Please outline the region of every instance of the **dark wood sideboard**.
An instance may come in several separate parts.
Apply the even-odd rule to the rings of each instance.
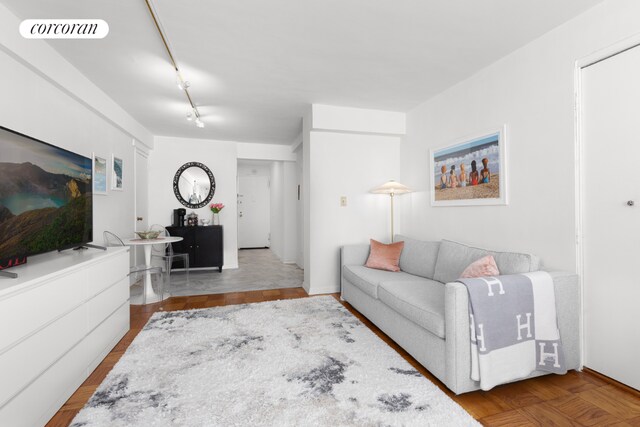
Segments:
[[[223,264],[223,226],[219,225],[212,225],[210,226],[190,226],[178,227],[172,226],[166,227],[170,235],[175,236],[183,237],[183,241],[172,243],[174,253],[189,253],[189,267],[194,268],[217,267],[221,273]],[[177,260],[176,265],[177,269],[182,267],[182,263]]]

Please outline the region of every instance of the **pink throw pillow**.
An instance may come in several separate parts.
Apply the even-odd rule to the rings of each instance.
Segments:
[[[384,244],[380,242],[370,239],[370,253],[365,266],[369,268],[384,270],[395,272],[400,271],[399,264],[400,255],[404,246],[404,241],[388,244]]]
[[[471,278],[491,276],[497,276],[501,274],[498,269],[493,256],[488,255],[484,257],[479,259],[467,266],[465,270],[461,274],[460,278]]]

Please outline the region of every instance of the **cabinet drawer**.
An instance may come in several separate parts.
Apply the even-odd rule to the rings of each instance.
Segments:
[[[84,345],[77,345],[49,369],[3,407],[0,408],[0,426],[23,427],[33,427],[45,424],[69,397],[83,382],[88,359]]]
[[[0,387],[0,407],[18,391],[43,372],[73,346],[82,340],[86,332],[85,321],[85,307],[81,306],[36,333],[4,353],[0,357],[0,378],[2,378],[2,387]]]
[[[129,304],[125,303],[119,308],[93,331],[87,337],[84,343],[88,353],[92,357],[87,366],[87,371],[86,376],[90,375],[95,368],[104,358],[108,353],[128,331],[130,327],[130,317]]]
[[[87,297],[90,298],[99,293],[105,289],[127,277],[129,270],[129,253],[124,252],[117,256],[109,258],[91,268],[91,271],[87,285]]]
[[[87,330],[91,331],[110,315],[119,307],[129,299],[129,282],[126,277],[110,287],[87,302],[87,319],[88,321]]]
[[[0,324],[2,328],[0,335],[0,351],[21,338],[28,335],[79,305],[86,299],[86,293],[82,291],[86,286],[89,280],[87,270],[83,269],[55,279],[7,299],[0,300]]]

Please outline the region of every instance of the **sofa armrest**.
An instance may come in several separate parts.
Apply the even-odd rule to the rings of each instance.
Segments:
[[[580,283],[578,274],[566,272],[549,272],[553,279],[556,303],[557,320],[565,356],[565,362],[568,369],[582,370],[581,345],[582,301]]]
[[[369,253],[370,248],[368,244],[359,244],[357,245],[348,245],[342,246],[341,251],[341,267],[345,265],[363,265],[366,263]]]
[[[457,394],[472,390],[476,388],[470,378],[471,369],[470,350],[469,299],[466,287],[462,283],[453,282],[445,284],[445,335],[446,339],[445,350],[445,384]],[[554,285],[556,304],[557,320],[564,351],[567,369],[581,369],[580,325],[581,321],[581,296],[579,279],[576,274],[564,272],[550,272]]]
[[[344,285],[343,268],[346,265],[364,265],[366,262],[369,255],[370,248],[368,244],[359,244],[355,245],[346,245],[341,247],[340,256],[340,274],[341,294]]]
[[[445,285],[445,381],[446,386],[457,394],[463,393],[474,388],[470,377],[471,371],[470,346],[469,302],[467,288],[460,282],[450,282]]]

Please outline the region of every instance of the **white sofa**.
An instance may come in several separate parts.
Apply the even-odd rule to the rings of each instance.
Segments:
[[[414,240],[403,236],[397,236],[395,240],[405,242],[400,261],[401,272],[391,272],[371,269],[364,266],[369,254],[369,244],[342,246],[341,255],[341,297],[370,320],[410,354],[455,393],[459,394],[479,389],[479,383],[470,379],[470,333],[468,307],[468,294],[465,286],[456,281],[464,269],[472,262],[488,254],[493,254],[501,274],[515,274],[539,270],[540,264],[539,259],[533,255],[507,252],[497,252],[473,247],[450,241],[434,242]],[[580,289],[577,275],[563,272],[551,272],[554,281],[558,324],[564,349],[567,369],[580,369],[580,310],[581,304]],[[548,374],[536,370],[530,377]]]

